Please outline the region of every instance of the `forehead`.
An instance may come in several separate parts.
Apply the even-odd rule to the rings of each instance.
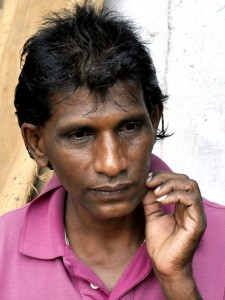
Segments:
[[[59,94],[55,95],[51,98],[52,108],[52,118],[67,118],[70,116],[75,117],[90,118],[100,117],[104,114],[116,115],[120,112],[124,114],[139,110],[147,111],[147,109],[144,101],[143,92],[141,88],[124,82],[121,82],[116,84],[107,90],[103,97],[100,93],[91,93],[87,88],[83,87],[78,88],[76,91],[70,94]]]

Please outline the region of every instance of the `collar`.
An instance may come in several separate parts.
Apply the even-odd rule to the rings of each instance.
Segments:
[[[54,175],[47,186],[39,196],[28,205],[22,229],[22,232],[20,240],[20,252],[25,255],[41,259],[53,259],[60,256],[63,256],[65,251],[64,226],[64,204],[66,196],[66,192],[62,186],[58,178]]]

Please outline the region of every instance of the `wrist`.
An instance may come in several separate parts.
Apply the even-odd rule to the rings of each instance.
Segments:
[[[202,299],[199,292],[193,276],[191,270],[185,270],[169,276],[167,275],[163,275],[156,272],[155,273],[165,297],[168,300],[176,299],[187,300],[200,300]]]

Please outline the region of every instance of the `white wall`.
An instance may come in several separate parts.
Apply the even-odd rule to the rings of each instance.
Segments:
[[[214,202],[225,204],[225,178],[224,174],[225,164],[225,55],[225,0],[160,0],[125,0],[121,1],[111,0],[106,0],[105,4],[118,10],[124,14],[136,20],[137,24],[143,26],[144,38],[151,41],[150,49],[157,71],[159,80],[162,87],[170,96],[165,109],[165,119],[169,126],[169,132],[175,132],[173,136],[156,145],[154,152],[164,159],[175,172],[185,173],[198,181],[203,196]]]

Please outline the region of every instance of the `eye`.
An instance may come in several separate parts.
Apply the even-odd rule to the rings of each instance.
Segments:
[[[93,135],[93,133],[90,129],[86,128],[80,128],[82,129],[77,129],[72,131],[67,134],[67,138],[70,139],[76,140],[79,141],[83,140]]]
[[[132,131],[138,129],[140,126],[140,122],[131,122],[127,123],[122,126],[121,131]]]
[[[134,132],[135,132],[140,129],[141,125],[141,122],[139,121],[130,121],[132,122],[127,122],[121,126],[120,130],[118,131],[123,132],[129,132],[127,133],[132,132],[130,133]]]

